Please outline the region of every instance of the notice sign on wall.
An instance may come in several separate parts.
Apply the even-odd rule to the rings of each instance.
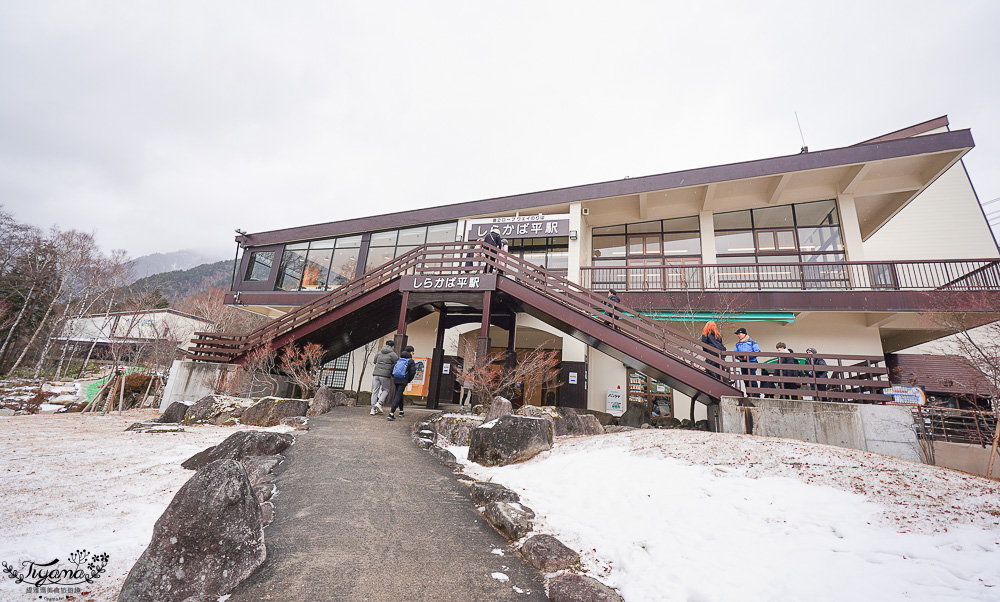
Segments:
[[[889,395],[893,395],[893,401],[885,403],[893,404],[916,405],[924,405],[926,402],[926,397],[924,391],[918,387],[893,386],[883,389],[883,393]]]
[[[431,365],[431,358],[412,357],[416,367],[415,377],[405,388],[405,394],[423,397],[427,396],[429,384],[428,371]]]
[[[578,382],[578,373],[576,372],[569,372],[568,375],[568,383],[571,384],[577,384]]]
[[[476,220],[470,220],[467,235],[467,240],[474,241],[485,236],[495,224],[500,228],[500,235],[505,238],[554,237],[564,237],[569,235],[569,214],[560,214],[558,215],[537,215],[504,217]]]
[[[608,388],[606,395],[606,412],[616,416],[621,416],[623,413],[623,394],[621,389],[614,388],[616,389]]]
[[[443,363],[442,366],[442,373],[445,374],[450,374],[451,363]]]

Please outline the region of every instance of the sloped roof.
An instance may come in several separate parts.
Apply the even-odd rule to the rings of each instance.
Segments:
[[[988,379],[964,357],[951,355],[917,354],[887,354],[886,361],[890,380],[894,385],[913,386],[922,386],[928,394],[992,396],[997,392]]]

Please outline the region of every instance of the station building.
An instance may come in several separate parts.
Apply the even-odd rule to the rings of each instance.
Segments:
[[[696,341],[706,319],[719,323],[728,349],[733,349],[736,328],[744,327],[765,352],[780,341],[799,354],[812,347],[823,353],[879,357],[950,334],[941,315],[964,311],[987,320],[998,299],[1000,253],[961,158],[975,147],[970,130],[952,131],[945,116],[846,147],[400,212],[241,235],[237,239],[242,252],[226,302],[273,318],[285,315],[427,243],[475,241],[496,224],[514,256],[601,294],[614,288],[624,304]],[[550,402],[605,411],[610,389],[640,400],[654,400],[678,418],[703,417],[705,407],[598,348],[594,341],[513,307],[506,321],[491,322],[489,337],[495,350],[505,349],[504,340],[520,354],[539,345],[560,352],[562,385],[523,401],[535,404]],[[478,320],[441,320],[455,303],[424,298],[425,304],[405,330],[428,375],[437,372],[439,400],[450,401],[454,384],[446,375],[451,364],[464,362],[463,351],[477,348]],[[391,327],[380,333],[362,328],[360,313],[357,332],[347,327],[329,336],[345,340],[355,350],[329,357],[324,384],[370,391],[371,363],[362,345],[391,336]],[[429,394],[422,374],[408,392],[418,396]]]

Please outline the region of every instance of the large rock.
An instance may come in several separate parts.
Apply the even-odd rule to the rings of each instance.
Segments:
[[[124,430],[128,431],[147,433],[184,432],[184,428],[179,424],[173,423],[161,423],[154,420],[150,422],[142,422],[134,423]]]
[[[443,448],[436,446],[431,446],[428,450],[431,454],[438,458],[441,463],[452,469],[458,468],[459,464],[456,457],[449,451]]]
[[[523,537],[533,529],[534,512],[518,503],[500,502],[489,502],[484,509],[484,516],[494,527],[511,540],[516,540]]]
[[[253,404],[253,400],[228,396],[212,394],[202,398],[188,408],[184,416],[183,424],[187,425],[208,423],[217,425],[230,424],[236,424],[245,410]]]
[[[194,596],[222,596],[251,574],[266,558],[261,511],[244,469],[237,461],[221,460],[207,465],[182,486],[155,525],[152,541],[128,574],[118,599],[124,602],[172,602]]]
[[[500,466],[525,461],[544,451],[552,448],[553,440],[553,431],[552,422],[546,419],[509,415],[504,415],[494,420],[483,424],[472,431],[470,438],[469,460],[487,466]]]
[[[618,424],[622,426],[627,426],[639,428],[644,424],[651,424],[651,419],[649,409],[646,405],[634,402],[630,402],[627,409],[619,419]]]
[[[587,414],[592,415],[599,421],[602,426],[614,425],[618,425],[618,417],[609,413],[596,410],[586,409],[576,409],[577,414],[581,416]]]
[[[249,456],[245,457],[240,460],[246,471],[251,484],[254,485],[264,482],[264,477],[271,472],[280,462],[284,460],[284,456],[277,454],[276,455],[254,456]]]
[[[490,405],[489,409],[486,414],[484,421],[488,422],[500,417],[500,416],[512,414],[513,410],[511,402],[503,397],[496,397]]]
[[[484,417],[466,414],[442,414],[429,419],[426,424],[427,428],[431,430],[440,438],[444,438],[453,445],[466,446],[470,444],[471,431],[484,423]]]
[[[545,418],[553,421],[554,436],[574,436],[603,434],[603,428],[595,417],[587,414],[579,415],[574,408],[560,408],[549,406],[537,406],[525,405],[517,410],[516,415],[521,415]]]
[[[579,554],[551,535],[539,534],[531,537],[525,541],[520,550],[523,557],[533,566],[543,572],[554,572],[570,568],[580,562]]]
[[[327,413],[336,405],[334,402],[334,390],[326,386],[321,386],[317,391],[313,398],[308,411],[306,415],[311,417]]]
[[[309,430],[308,418],[304,416],[290,416],[281,418],[279,422],[279,426],[287,426],[291,427],[295,430],[300,430],[305,431]]]
[[[249,456],[265,456],[278,454],[294,442],[294,438],[290,434],[259,431],[240,431],[230,436],[221,443],[196,454],[182,463],[182,467],[193,470],[219,459],[225,459],[240,460]]]
[[[622,597],[613,589],[588,576],[567,573],[550,579],[548,583],[549,595],[549,600],[553,602],[623,602]]]
[[[185,416],[191,404],[181,401],[177,401],[170,404],[163,413],[156,421],[160,423],[179,423],[183,422]]]
[[[520,502],[519,494],[498,483],[477,481],[472,483],[470,487],[470,494],[474,503],[478,506],[484,506],[492,502]]]
[[[282,418],[296,416],[305,416],[309,409],[309,401],[304,399],[289,399],[270,397],[265,397],[242,413],[239,421],[243,424],[269,427],[279,425]]]
[[[636,427],[616,425],[609,425],[604,427],[604,433],[611,433],[626,432],[632,430],[636,430]]]

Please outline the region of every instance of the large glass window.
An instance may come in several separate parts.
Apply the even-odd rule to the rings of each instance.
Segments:
[[[273,262],[274,251],[252,251],[249,258],[247,270],[244,279],[246,281],[265,281],[268,279]]]
[[[326,239],[309,242],[286,245],[283,253],[276,285],[276,290],[293,291],[326,291],[341,285],[354,278],[357,265],[361,235]]]
[[[421,245],[428,243],[448,243],[455,242],[457,222],[413,227],[396,230],[372,233],[365,268],[366,272],[385,264],[395,258],[400,256]]]
[[[594,267],[610,268],[598,272],[597,277],[605,284],[615,287],[626,286],[630,290],[660,290],[666,287],[671,289],[695,286],[700,282],[700,269],[680,267],[701,262],[701,243],[699,219],[693,216],[688,217],[596,228],[592,232]],[[609,269],[624,266],[629,269]]]
[[[836,204],[833,200],[814,202],[725,213],[715,215],[715,242],[719,264],[756,264],[755,268],[728,268],[720,273],[720,283],[736,288],[751,283],[755,286],[766,286],[774,288],[821,288],[841,285],[845,275],[843,270],[817,267],[803,268],[796,266],[764,265],[830,262],[843,262],[845,257]]]
[[[537,238],[509,239],[509,252],[533,264],[564,275],[568,272],[568,237],[539,237]]]

